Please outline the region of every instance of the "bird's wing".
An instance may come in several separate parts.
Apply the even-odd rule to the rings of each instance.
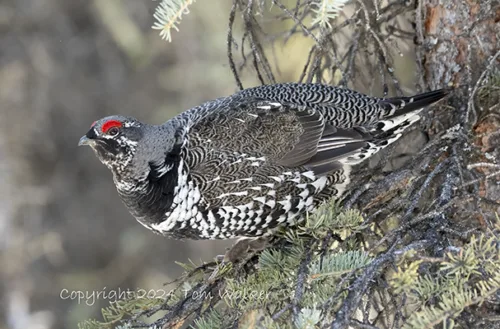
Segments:
[[[283,214],[289,211],[299,215],[299,210],[309,209],[325,188],[334,184],[345,184],[347,180],[342,163],[338,161],[343,156],[364,145],[362,135],[349,130],[337,129],[327,124],[319,111],[306,107],[267,101],[251,101],[247,100],[239,105],[232,104],[230,109],[213,111],[196,120],[189,128],[184,158],[189,167],[190,177],[200,191],[209,209],[226,206],[237,212],[245,205],[252,205],[251,211],[264,218],[284,220],[288,217]]]
[[[242,103],[224,111],[214,111],[196,122],[189,130],[190,148],[199,150],[200,155],[191,157],[194,162],[192,167],[203,165],[201,159],[206,159],[206,152],[216,152],[234,156],[239,155],[243,158],[262,159],[267,163],[290,168],[301,166],[314,171],[315,175],[322,175],[332,171],[338,169],[342,159],[366,147],[371,135],[360,128],[347,129],[334,127],[326,122],[321,112],[316,109],[304,106],[267,101],[255,100]],[[198,158],[200,163],[195,163]]]

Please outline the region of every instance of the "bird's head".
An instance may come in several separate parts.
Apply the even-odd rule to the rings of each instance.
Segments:
[[[159,126],[144,124],[133,118],[115,115],[103,118],[94,122],[87,133],[81,137],[78,145],[89,145],[93,149],[99,160],[109,168],[114,174],[115,183],[139,182],[151,175],[159,177],[166,172],[168,168],[172,168],[172,163],[166,163],[172,161],[178,155],[179,147],[182,143],[182,134],[178,134],[179,128],[171,121]],[[151,173],[152,169],[158,171]]]
[[[78,145],[88,145],[93,149],[99,160],[115,173],[123,172],[132,161],[134,157],[140,142],[143,138],[144,133],[143,124],[134,118],[115,115],[106,117],[96,121],[92,124],[88,132],[80,138]]]

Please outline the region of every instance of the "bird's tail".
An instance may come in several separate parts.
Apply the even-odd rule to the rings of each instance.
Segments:
[[[440,100],[450,93],[451,89],[447,88],[445,89],[441,89],[428,92],[409,97],[403,97],[389,98],[381,101],[382,106],[384,106],[387,110],[387,116],[384,116],[384,119],[389,119],[409,113],[420,110],[426,106],[430,105]]]
[[[385,99],[380,102],[380,104],[385,110],[382,114],[380,119],[374,128],[371,132],[375,136],[385,132],[392,132],[393,134],[397,134],[413,123],[419,120],[418,114],[424,107],[432,104],[438,101],[447,95],[452,90],[448,89],[441,89],[409,97],[401,97]]]
[[[373,127],[369,132],[372,137],[370,141],[367,142],[367,146],[362,149],[358,154],[348,157],[341,162],[350,165],[356,165],[394,142],[400,138],[404,130],[420,119],[419,113],[424,107],[436,102],[446,96],[450,91],[450,89],[441,89],[409,97],[402,97],[385,99],[380,103],[385,107],[387,112],[383,114],[381,120],[377,121]]]

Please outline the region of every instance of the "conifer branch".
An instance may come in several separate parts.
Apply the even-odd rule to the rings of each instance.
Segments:
[[[318,2],[314,2],[315,7],[313,10],[316,14],[316,18],[314,19],[313,24],[318,24],[324,28],[326,27],[331,28],[332,26],[330,21],[336,18],[342,10],[343,8],[349,0],[318,0]]]
[[[171,29],[178,31],[177,25],[181,19],[183,15],[189,14],[189,6],[194,3],[195,0],[162,0],[155,10],[154,17],[156,21],[152,27],[152,28],[156,30],[160,30],[160,34],[161,38],[170,42],[171,40]]]

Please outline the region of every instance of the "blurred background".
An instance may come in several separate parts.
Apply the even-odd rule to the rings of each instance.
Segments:
[[[230,94],[237,90],[226,56],[227,22],[231,1],[197,1],[179,25],[180,32],[173,31],[171,44],[163,41],[151,27],[157,2],[146,0],[5,0],[0,3],[0,276],[0,328],[22,329],[76,328],[77,323],[92,317],[100,318],[100,308],[109,304],[106,298],[77,300],[70,298],[71,291],[87,292],[161,289],[164,282],[170,281],[183,272],[175,262],[209,260],[225,251],[231,242],[193,241],[180,242],[154,235],[136,222],[121,203],[113,185],[111,174],[97,159],[89,148],[77,148],[78,140],[96,119],[113,114],[132,116],[149,123],[160,123],[180,112],[207,100]],[[275,75],[279,81],[297,81],[312,42],[303,38],[290,40],[274,50],[281,65]],[[404,68],[401,78],[402,87],[412,85],[414,64],[410,48],[403,45],[399,50],[406,55],[404,62],[397,58],[394,66]],[[242,80],[245,87],[258,85],[255,75],[251,72]]]

